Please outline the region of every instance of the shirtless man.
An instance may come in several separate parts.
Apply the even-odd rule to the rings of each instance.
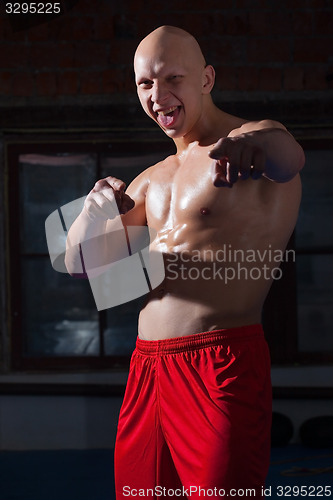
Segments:
[[[112,177],[98,181],[86,199],[84,209],[70,230],[66,264],[70,272],[74,267],[75,249],[81,241],[108,230],[113,224],[109,212],[110,200],[116,199],[125,226],[147,225],[158,233],[151,245],[151,251],[162,252],[165,258],[166,278],[149,296],[140,314],[137,347],[132,358],[129,378],[119,421],[115,458],[117,499],[139,495],[172,496],[170,489],[178,496],[198,498],[207,495],[218,498],[240,488],[253,489],[259,497],[268,470],[270,445],[271,397],[269,356],[260,323],[263,303],[273,279],[273,269],[278,266],[269,256],[275,251],[283,252],[296,222],[301,195],[299,173],[305,160],[302,149],[281,124],[270,120],[252,122],[227,114],[215,106],[210,94],[214,84],[214,68],[206,63],[196,40],[184,30],[172,27],[160,27],[145,38],[136,49],[134,65],[138,95],[144,110],[176,144],[176,154],[142,172],[126,190],[123,182]],[[241,262],[243,271],[239,272],[236,250],[250,251],[266,256],[260,267],[267,272],[251,274],[251,266],[258,266],[258,262]],[[227,261],[222,264],[235,272],[227,282],[225,274],[213,272],[222,248],[227,250]],[[106,246],[100,252],[113,253]]]

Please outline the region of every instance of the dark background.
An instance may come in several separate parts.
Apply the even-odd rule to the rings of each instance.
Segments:
[[[19,449],[111,447],[125,378],[91,373],[96,370],[108,373],[109,359],[100,364],[68,357],[51,370],[48,357],[37,361],[25,357],[18,339],[23,339],[25,323],[15,309],[23,281],[19,268],[21,222],[16,215],[24,209],[23,197],[31,192],[19,179],[19,157],[28,154],[51,155],[86,153],[93,154],[97,164],[107,157],[108,143],[113,141],[134,159],[136,143],[169,142],[141,109],[136,95],[132,63],[135,49],[140,40],[155,28],[163,24],[176,25],[189,31],[199,40],[208,63],[215,65],[217,77],[213,96],[217,104],[224,110],[249,119],[271,118],[283,122],[301,143],[310,150],[308,175],[304,169],[306,214],[316,214],[310,225],[317,231],[314,243],[303,235],[299,275],[310,301],[314,298],[322,300],[312,317],[318,328],[313,331],[307,315],[310,309],[306,301],[302,303],[304,322],[308,327],[306,352],[301,353],[298,344],[297,319],[288,317],[290,309],[295,311],[296,292],[295,269],[291,270],[288,283],[276,291],[277,306],[269,314],[277,330],[270,341],[279,365],[274,373],[275,407],[290,415],[297,427],[307,418],[315,414],[332,413],[332,344],[327,334],[332,323],[332,254],[332,179],[331,168],[333,129],[333,0],[277,0],[133,1],[80,0],[71,2],[61,2],[62,14],[48,17],[6,15],[4,0],[0,5],[0,367],[0,406],[0,449]],[[330,348],[315,349],[321,330],[319,319],[323,321],[327,336],[321,344]],[[41,276],[37,273],[33,277],[35,286]],[[325,286],[317,292],[325,278]],[[275,319],[284,326],[281,330]]]
[[[332,115],[333,59],[333,5],[331,0],[207,0],[203,2],[179,0],[159,1],[128,0],[121,2],[102,0],[97,1],[79,0],[75,2],[61,2],[65,13],[37,26],[31,26],[39,21],[38,15],[25,16],[4,14],[5,2],[1,2],[0,33],[0,63],[1,73],[0,86],[1,126],[6,127],[14,125],[37,127],[43,125],[61,123],[62,127],[77,125],[84,116],[86,124],[132,124],[142,116],[136,100],[132,66],[133,55],[138,42],[152,30],[162,24],[171,24],[188,30],[197,38],[209,63],[215,65],[217,76],[214,98],[226,109],[251,118],[269,116],[287,122],[327,123]],[[79,106],[85,106],[80,115]]]

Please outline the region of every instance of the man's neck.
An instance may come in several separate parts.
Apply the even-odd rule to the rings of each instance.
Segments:
[[[200,147],[208,146],[213,144],[222,137],[226,136],[235,128],[239,127],[244,120],[241,119],[228,114],[219,109],[212,101],[205,111],[201,120],[194,129],[187,134],[185,136],[173,139],[177,149],[177,154],[180,155],[184,153],[195,144],[196,144]]]

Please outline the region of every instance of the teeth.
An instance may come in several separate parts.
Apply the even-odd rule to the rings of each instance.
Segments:
[[[175,106],[170,108],[166,110],[161,111],[163,110],[156,112],[160,115],[164,116],[176,110],[177,108],[177,106]]]

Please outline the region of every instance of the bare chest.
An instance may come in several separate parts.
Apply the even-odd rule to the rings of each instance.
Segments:
[[[212,160],[206,155],[198,158],[190,159],[177,168],[163,168],[152,177],[146,196],[146,211],[149,223],[157,228],[168,227],[170,229],[180,224],[199,222],[203,219],[207,222],[219,215],[222,209],[231,202],[229,192],[222,193],[221,189],[214,187],[212,179]]]

